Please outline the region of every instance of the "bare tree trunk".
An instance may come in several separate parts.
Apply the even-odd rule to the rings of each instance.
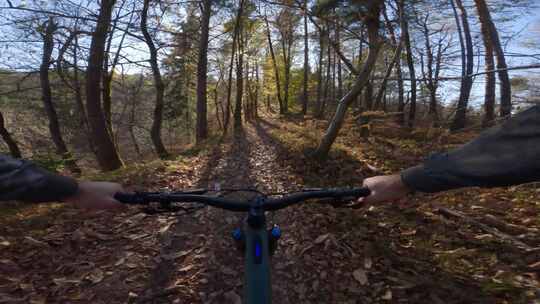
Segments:
[[[427,60],[427,74],[425,73],[423,67],[422,69],[427,87],[429,91],[429,99],[430,97],[428,112],[432,122],[433,126],[438,126],[437,100],[436,98],[437,82],[435,73],[438,73],[438,68],[436,68],[437,72],[434,71],[434,58],[428,25],[429,13],[427,13],[424,20],[421,24],[424,36],[425,44],[425,49]],[[441,66],[440,65],[440,61],[441,41],[438,46],[437,59],[437,67]]]
[[[196,142],[199,143],[208,137],[207,106],[207,68],[208,60],[207,55],[208,49],[209,27],[212,0],[203,0],[201,10],[201,32],[199,50],[199,55],[197,69],[197,105]]]
[[[260,84],[259,69],[259,62],[257,59],[255,67],[255,76],[256,82],[255,93],[254,108],[254,112],[253,114],[255,119],[259,118],[258,111],[259,91]]]
[[[219,87],[222,80],[223,76],[221,69],[220,68],[220,72],[219,77],[216,83],[213,92],[214,98],[214,103],[216,111],[215,113],[217,122],[218,122],[218,126],[221,130],[223,128],[223,124],[222,124],[219,112],[220,108],[221,109],[223,113],[223,107],[222,102],[219,101]]]
[[[330,34],[330,28],[331,27],[327,26],[326,38],[328,43],[327,48],[327,55],[325,83],[323,90],[324,90],[323,97],[321,105],[319,109],[319,113],[317,114],[317,118],[323,118],[324,116],[324,112],[329,99],[331,95],[330,87],[331,83],[330,81],[331,79],[331,68],[332,66],[331,61],[331,57]]]
[[[7,130],[5,127],[5,123],[4,118],[2,113],[0,111],[0,135],[5,142],[8,147],[10,151],[11,156],[15,158],[22,158],[22,155],[20,150],[16,142],[11,135]]]
[[[501,102],[500,115],[503,117],[510,115],[512,107],[511,94],[511,85],[508,74],[506,61],[497,30],[493,22],[487,5],[485,0],[475,0],[478,14],[482,28],[482,33],[484,37],[484,43],[489,43],[497,58],[497,67],[500,84],[500,98]],[[488,89],[486,84],[486,94]],[[485,76],[489,77],[490,73]],[[486,119],[490,119],[487,116]],[[492,119],[487,121],[494,120]]]
[[[363,43],[364,37],[364,30],[362,27],[360,30],[359,49],[358,60],[358,64],[359,68],[361,66],[364,50],[364,41]],[[355,101],[356,106],[357,110],[361,112],[365,110],[363,107],[362,103],[363,99],[363,89],[361,89]]]
[[[400,54],[397,56],[395,61],[398,88],[398,112],[400,113],[397,117],[397,122],[403,126],[405,121],[405,116],[404,109],[405,105],[404,100],[404,96],[403,79],[401,69],[401,53],[403,48],[404,38],[402,31],[399,43],[400,50]],[[386,26],[388,29],[390,34],[391,40],[394,45],[398,44],[393,26],[392,26],[386,12],[386,9],[383,3],[383,7],[382,11]],[[398,4],[398,17],[400,23],[403,16],[403,8]]]
[[[407,63],[409,71],[410,81],[410,88],[411,94],[409,104],[409,108],[408,127],[411,128],[414,126],[414,122],[416,117],[416,77],[413,57],[409,32],[409,27],[407,19],[407,16],[405,16],[404,5],[404,1],[400,0],[400,8],[402,16],[401,20],[402,34],[404,41],[407,53]]]
[[[495,118],[495,95],[496,81],[494,73],[487,73],[486,76],[485,94],[484,103],[484,109],[485,111],[483,120],[482,125],[485,128],[492,126],[494,122]],[[494,69],[493,47],[488,46],[489,42],[485,43],[485,53],[486,51],[485,57],[486,71],[490,71]]]
[[[338,88],[337,97],[340,99],[343,95],[343,88],[342,73],[342,69],[341,60],[336,60],[337,62],[337,74]],[[339,20],[340,19],[336,20],[336,26],[335,30],[337,49],[341,49],[341,44],[340,25]]]
[[[272,43],[270,29],[268,21],[267,16],[265,16],[266,31],[270,54],[271,54],[272,63],[274,68],[276,86],[278,102],[279,102],[280,114],[284,114],[286,112],[285,109],[284,103],[281,94],[281,89],[280,85],[279,72],[278,68],[275,54]]]
[[[152,70],[156,92],[156,102],[153,115],[153,121],[151,129],[151,138],[157,153],[159,157],[163,159],[168,157],[169,155],[163,144],[161,136],[163,110],[164,104],[164,94],[165,86],[162,79],[157,58],[157,50],[154,44],[151,36],[147,28],[147,17],[150,0],[144,0],[144,5],[141,14],[141,29],[150,53],[150,63]]]
[[[458,7],[461,13],[461,20],[463,28],[463,32],[465,39],[465,50],[462,50],[462,58],[466,63],[466,70],[464,73],[465,77],[462,79],[460,91],[460,96],[458,102],[455,116],[450,129],[454,131],[464,128],[466,123],[466,116],[469,98],[472,86],[472,79],[469,75],[473,73],[474,65],[474,58],[472,40],[471,34],[467,17],[467,13],[462,3],[462,0],[455,0],[455,3]],[[456,21],[459,25],[459,21],[457,18],[457,12],[455,8],[453,0],[451,1],[456,18]],[[466,53],[466,57],[464,57],[464,52]]]
[[[317,83],[317,96],[316,107],[314,113],[317,118],[321,112],[322,105],[322,101],[323,95],[322,97],[323,81],[323,67],[324,45],[324,34],[323,29],[319,30],[319,54],[318,69],[317,74],[318,72]]]
[[[57,29],[57,25],[51,17],[49,20],[43,24],[43,52],[42,61],[40,67],[40,81],[42,96],[42,100],[49,123],[49,130],[57,152],[64,160],[68,168],[75,173],[80,173],[81,171],[73,159],[71,154],[68,150],[62,136],[57,113],[52,99],[52,95],[49,77],[49,69],[51,61],[51,58],[54,47],[54,34]]]
[[[87,71],[86,88],[87,103],[86,104],[89,123],[91,127],[93,140],[96,146],[96,154],[98,162],[101,168],[106,171],[114,170],[119,168],[123,165],[107,129],[101,106],[100,86],[106,37],[110,22],[115,0],[102,0],[99,13],[95,32],[92,35],[92,39],[90,47],[90,52]]]
[[[233,36],[233,41],[230,62],[228,77],[229,76],[228,82],[227,95],[227,100],[225,110],[224,126],[223,131],[223,136],[228,132],[228,128],[230,119],[231,99],[232,91],[232,74],[234,66],[234,60],[236,52],[238,41],[238,35],[240,28],[241,19],[243,15],[244,4],[245,0],[240,0],[239,8],[237,14],[236,18],[234,31]]]
[[[373,110],[373,79],[368,79],[368,80],[366,83],[364,93],[364,108],[369,111]]]
[[[104,56],[102,79],[102,101],[103,111],[108,130],[112,137],[114,142],[114,135],[112,123],[112,82],[114,75],[114,69],[117,62],[120,50],[121,50],[124,39],[127,33],[125,30],[122,37],[113,63],[111,67],[111,71],[109,74],[109,55],[118,21],[120,19],[119,16],[126,1],[122,1],[117,13],[116,17],[112,23],[112,27],[107,43]],[[128,23],[129,25],[131,22],[131,17]],[[131,16],[133,18],[133,12]]]
[[[402,41],[400,41],[396,48],[393,58],[392,58],[390,63],[383,78],[375,99],[375,109],[379,109],[386,88],[386,84],[389,78],[396,63],[401,55],[402,45]]]
[[[369,55],[351,90],[340,100],[334,116],[320,144],[314,153],[317,158],[322,159],[326,159],[333,143],[338,135],[344,120],[348,108],[358,95],[361,89],[367,82],[370,76],[376,61],[380,49],[379,36],[379,20],[382,1],[372,1],[370,5],[365,21],[368,30],[369,48]]]
[[[234,113],[234,128],[235,132],[239,132],[242,127],[242,110],[243,88],[243,84],[244,80],[243,73],[243,62],[244,50],[243,27],[241,22],[240,24],[238,40],[238,51],[236,71],[236,97]]]
[[[283,114],[288,112],[289,100],[289,93],[291,70],[291,59],[292,39],[293,41],[292,33],[288,32],[292,29],[287,28],[285,32],[281,31],[281,27],[280,29],[282,40],[281,38],[282,46],[282,54],[284,62],[284,67],[285,71],[284,76],[284,84],[283,107]]]
[[[307,0],[304,0],[304,56],[303,79],[303,86],[302,109],[302,115],[307,115],[308,95],[308,86],[309,64],[309,48],[307,19],[308,19],[307,14]]]

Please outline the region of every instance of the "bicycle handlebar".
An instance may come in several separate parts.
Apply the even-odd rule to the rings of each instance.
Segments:
[[[198,194],[191,194],[194,192],[172,193],[144,192],[137,192],[135,193],[116,193],[114,198],[119,201],[126,204],[147,204],[151,202],[191,202],[202,203],[211,206],[231,211],[240,212],[245,212],[249,211],[252,205],[239,202],[234,200],[211,196]],[[337,199],[349,197],[359,197],[368,196],[371,191],[367,188],[354,188],[350,189],[313,190],[296,193],[286,196],[278,198],[269,198],[263,201],[260,207],[265,211],[274,211],[285,208],[289,206],[309,199],[320,198],[335,198]],[[199,189],[197,193],[202,193]]]

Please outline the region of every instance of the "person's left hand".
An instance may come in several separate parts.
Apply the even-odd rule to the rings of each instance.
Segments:
[[[109,182],[104,182],[82,181],[79,185],[77,193],[70,197],[65,198],[63,201],[70,203],[80,208],[90,210],[117,210],[125,208],[123,204],[114,199],[114,195],[118,192],[123,192],[123,188],[120,184]]]

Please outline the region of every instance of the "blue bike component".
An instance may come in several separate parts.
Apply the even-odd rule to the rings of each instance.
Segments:
[[[262,251],[261,246],[261,244],[257,243],[255,243],[255,254],[256,260],[260,258],[261,256]]]
[[[278,227],[280,226],[274,225],[271,230],[271,236],[276,239],[279,239],[281,237],[282,233],[280,228]]]
[[[233,239],[237,241],[241,241],[243,238],[243,233],[241,229],[242,228],[238,228],[234,229],[234,230],[232,234]]]
[[[252,228],[247,222],[244,228],[245,238],[245,266],[246,272],[244,288],[245,299],[243,303],[250,304],[270,304],[271,302],[270,264],[269,259],[269,236],[268,231],[263,226],[260,228]]]

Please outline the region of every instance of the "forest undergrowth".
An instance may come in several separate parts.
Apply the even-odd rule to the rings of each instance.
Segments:
[[[335,208],[321,204],[307,203],[278,212],[268,218],[281,226],[284,234],[272,263],[274,303],[540,303],[540,231],[540,187],[530,184],[507,188],[458,190],[434,195],[419,194],[404,201],[355,209]],[[241,303],[242,285],[242,261],[230,238],[231,230],[241,222],[241,216],[221,210],[205,208],[192,213],[148,215],[135,206],[119,213],[85,213],[61,204],[5,207],[0,217],[0,303]],[[475,131],[453,134],[438,131],[406,132],[389,121],[373,124],[370,138],[362,139],[355,121],[347,121],[327,161],[319,164],[308,156],[326,125],[320,121],[289,116],[277,120],[267,116],[245,125],[243,131],[217,144],[210,144],[180,154],[173,160],[134,164],[113,173],[93,175],[88,178],[119,181],[130,190],[199,188],[203,187],[253,187],[266,192],[292,191],[308,187],[359,186],[365,177],[394,172],[418,163],[432,151],[442,151],[458,145],[477,135]]]

